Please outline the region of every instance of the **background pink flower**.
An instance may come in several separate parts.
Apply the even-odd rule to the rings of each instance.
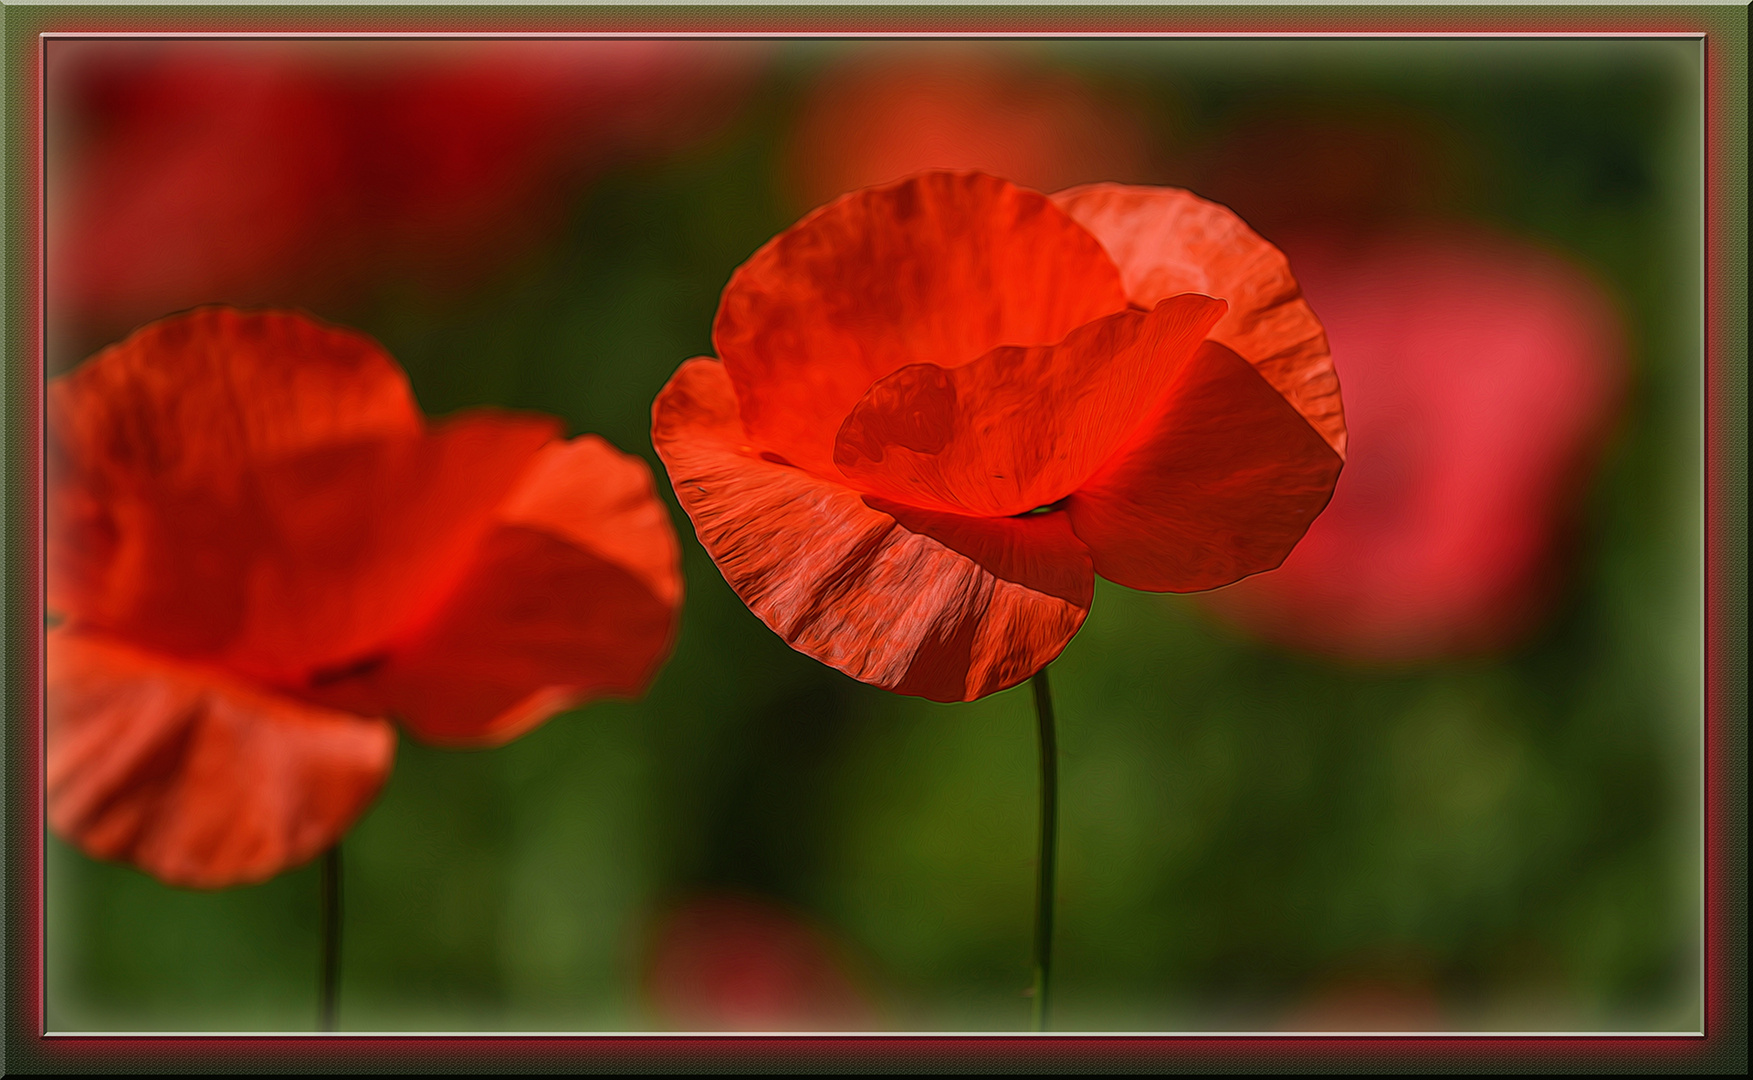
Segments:
[[[1599,287],[1576,267],[1534,247],[1472,228],[1404,228],[1382,239],[1299,237],[1284,241],[1294,269],[1327,330],[1344,393],[1352,453],[1331,502],[1281,568],[1209,595],[1210,605],[1260,636],[1308,650],[1368,660],[1407,660],[1496,649],[1517,642],[1544,615],[1564,581],[1571,526],[1623,393],[1626,375],[1618,315]]]
[[[681,1031],[742,1030],[751,1031],[868,1030],[877,1023],[874,1007],[853,974],[844,950],[823,931],[782,907],[739,894],[710,894],[691,899],[664,918],[656,932],[646,968],[646,995],[662,1026]]]

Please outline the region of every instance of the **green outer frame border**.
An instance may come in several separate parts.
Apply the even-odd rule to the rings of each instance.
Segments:
[[[4,430],[0,482],[5,560],[4,682],[5,988],[2,1071],[598,1071],[1225,1071],[1744,1072],[1746,1067],[1747,453],[1747,7],[1738,5],[1390,6],[759,6],[31,6],[0,7],[4,63],[4,303],[0,310]],[[1707,966],[1707,1039],[1428,1039],[1014,1038],[653,1038],[647,1037],[315,1040],[295,1038],[42,1038],[19,991],[34,992],[38,947],[25,931],[37,923],[38,817],[15,793],[36,790],[34,725],[41,686],[38,473],[41,388],[37,352],[37,34],[44,32],[579,32],[820,35],[1040,34],[1064,36],[1199,33],[1583,33],[1694,32],[1706,35],[1707,665],[1707,890],[1714,901],[1707,931],[1718,951]]]

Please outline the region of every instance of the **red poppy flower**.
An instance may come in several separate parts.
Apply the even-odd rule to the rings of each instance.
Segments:
[[[1625,378],[1619,317],[1586,275],[1552,255],[1475,230],[1405,227],[1391,240],[1292,239],[1299,273],[1331,334],[1334,352],[1345,373],[1347,419],[1360,438],[1330,506],[1281,568],[1208,597],[1209,604],[1263,637],[1313,651],[1365,660],[1400,661],[1493,650],[1511,644],[1535,627],[1556,595],[1568,528],[1617,411]]]
[[[940,43],[908,47],[891,47],[833,66],[811,87],[787,152],[788,181],[803,206],[816,206],[848,191],[894,181],[926,169],[984,171],[1038,190],[1053,190],[1092,180],[1141,178],[1149,169],[1151,141],[1143,121],[1121,101],[1109,100],[1071,73],[1017,59],[1014,52]]]
[[[296,314],[206,308],[153,323],[47,388],[47,585],[49,610],[62,621],[47,635],[48,815],[55,830],[96,857],[126,860],[173,884],[210,887],[262,880],[334,844],[369,803],[391,768],[394,716],[423,741],[481,747],[511,740],[556,712],[596,696],[638,693],[669,649],[679,597],[678,547],[645,465],[592,436],[562,442],[551,418],[483,410],[427,425],[395,363],[370,339]]]
[[[164,312],[207,302],[345,304],[389,278],[440,287],[460,284],[552,232],[576,183],[615,161],[644,157],[700,139],[734,113],[754,54],[734,43],[662,41],[343,42],[54,42],[49,49],[52,195],[48,263],[51,313],[112,332]]]
[[[870,1030],[876,1013],[842,950],[824,932],[782,908],[742,895],[698,897],[668,915],[657,928],[645,975],[645,993],[661,1024],[673,1031],[775,1031]]]
[[[1095,575],[1151,591],[1208,589],[1277,565],[1325,503],[1341,464],[1345,430],[1324,336],[1278,252],[1226,210],[1179,190],[1097,185],[1046,196],[982,174],[930,173],[832,202],[767,244],[731,276],[713,328],[718,357],[688,361],[654,404],[654,443],[706,549],[746,604],[795,648],[868,683],[937,700],[969,700],[1027,679],[1060,652],[1087,614]]]

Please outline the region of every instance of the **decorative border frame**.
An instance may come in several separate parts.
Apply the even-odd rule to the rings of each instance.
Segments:
[[[0,9],[6,105],[4,363],[5,623],[0,640],[4,652],[5,1000],[3,1069],[32,1072],[216,1070],[277,1071],[939,1070],[984,1071],[1319,1069],[1325,1071],[1478,1070],[1744,1072],[1746,1067],[1746,940],[1747,52],[1748,8],[1734,6],[1213,6],[559,7],[13,6]],[[819,37],[900,36],[1282,36],[1293,37],[1696,36],[1705,46],[1705,525],[1705,1003],[1703,1036],[1207,1036],[596,1036],[43,1036],[41,458],[42,359],[41,82],[44,34],[107,34],[186,36],[228,33],[367,36],[557,34]]]

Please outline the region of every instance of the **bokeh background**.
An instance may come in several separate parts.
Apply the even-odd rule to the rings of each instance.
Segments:
[[[207,301],[300,307],[375,335],[404,364],[429,415],[489,403],[547,411],[650,461],[649,403],[680,361],[706,353],[719,290],[755,248],[822,200],[925,167],[981,168],[1045,190],[1096,180],[1177,184],[1229,205],[1285,250],[1330,333],[1352,428],[1352,455],[1332,507],[1285,569],[1203,597],[1144,595],[1100,582],[1088,623],[1052,669],[1063,757],[1057,1025],[1093,1030],[1694,1030],[1700,1022],[1701,487],[1700,50],[1695,41],[559,42],[56,42],[48,45],[48,344],[52,375],[156,316]],[[731,594],[661,482],[683,539],[687,595],[676,653],[642,701],[593,704],[493,752],[440,752],[403,738],[387,789],[346,840],[342,1028],[356,1030],[1018,1029],[1026,1026],[1037,795],[1033,715],[1025,687],[959,706],[886,695],[792,652]],[[48,840],[49,1030],[299,1030],[315,1024],[319,880],[312,865],[256,887],[209,893],[175,890]]]

